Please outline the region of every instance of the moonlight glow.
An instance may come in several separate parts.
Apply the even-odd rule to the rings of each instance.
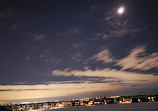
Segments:
[[[124,7],[120,7],[117,11],[118,14],[123,14],[125,10],[125,8]]]

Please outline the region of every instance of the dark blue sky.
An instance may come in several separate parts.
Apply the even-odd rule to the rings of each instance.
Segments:
[[[97,94],[92,92],[99,91],[106,92],[103,87],[96,85],[101,84],[108,85],[109,89],[113,86],[118,86],[122,88],[132,87],[134,89],[141,89],[138,91],[131,91],[133,95],[144,91],[144,84],[151,84],[145,89],[152,88],[151,92],[148,90],[149,93],[155,93],[157,85],[156,84],[158,72],[158,49],[157,45],[158,37],[157,31],[158,21],[158,12],[157,1],[151,0],[141,0],[137,1],[129,0],[48,0],[44,1],[40,0],[29,0],[25,1],[17,0],[4,0],[0,2],[0,68],[0,93],[6,92],[10,95],[13,91],[18,94],[21,90],[21,86],[26,86],[30,85],[30,87],[37,85],[49,86],[48,90],[50,91],[53,84],[62,84],[65,89],[70,85],[94,84],[101,89],[95,90],[91,90],[94,88],[78,87],[83,89],[80,94],[92,91],[91,95],[96,96]],[[122,6],[126,9],[123,14],[118,14],[117,9]],[[37,98],[52,97],[62,96],[63,94],[55,96],[53,95],[35,97]],[[27,99],[20,95],[19,99]],[[127,74],[125,78],[120,74]],[[120,92],[113,89],[111,92]],[[34,90],[31,88],[26,88],[26,90]],[[2,100],[10,100],[4,97]],[[147,81],[145,82],[134,82],[136,81]],[[69,93],[66,96],[74,95]],[[8,86],[8,88],[3,88],[3,86]],[[151,79],[155,77],[155,81]],[[147,79],[141,79],[142,77]],[[141,78],[139,79],[134,79],[135,78]]]

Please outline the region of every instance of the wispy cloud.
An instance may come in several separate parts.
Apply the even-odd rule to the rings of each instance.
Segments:
[[[48,48],[48,49],[43,50],[42,52],[38,57],[40,60],[46,63],[50,63],[56,65],[62,61],[63,59],[52,54],[53,51],[52,50]]]
[[[76,26],[77,27],[74,27],[64,32],[61,32],[57,35],[67,35],[65,36],[70,35],[75,35],[81,33],[81,29],[80,28]]]
[[[109,50],[105,49],[103,50],[97,54],[96,54],[90,59],[94,59],[96,61],[102,61],[104,63],[111,63],[115,60],[111,57],[110,51],[109,53]]]
[[[34,41],[39,42],[43,42],[47,37],[47,35],[45,34],[35,34],[33,35]]]
[[[52,71],[52,75],[55,76],[61,76],[72,77],[87,78],[87,80],[83,80],[87,83],[89,83],[86,85],[93,85],[93,82],[97,88],[97,84],[103,85],[102,89],[103,88],[104,89],[106,88],[107,90],[112,88],[115,87],[120,88],[118,89],[125,88],[135,88],[145,86],[149,88],[151,88],[153,87],[152,84],[157,84],[158,78],[158,76],[150,74],[145,74],[134,72],[125,71],[113,69],[106,68],[104,69],[99,69],[93,70],[89,69],[81,70],[68,70],[66,69],[62,71],[63,70],[56,70]],[[91,87],[94,88],[95,90],[95,87]],[[86,89],[86,86],[85,87]]]
[[[49,89],[2,89],[1,91],[0,89],[0,93],[2,91],[31,91],[34,90],[32,91],[37,90],[51,90]]]
[[[76,43],[72,45],[73,48],[77,48],[78,46],[78,44]]]
[[[80,62],[81,60],[82,55],[80,53],[76,53],[78,54],[73,55],[72,60],[77,61],[75,62]]]
[[[88,69],[84,71],[78,70],[70,70],[72,71],[64,70],[65,71],[58,70],[54,70],[52,73],[53,75],[58,76],[69,76],[84,77],[84,76],[87,77],[101,77],[106,78],[107,81],[109,77],[109,80],[113,80],[116,81],[120,80],[124,82],[135,83],[140,83],[138,82],[142,81],[140,82],[145,81],[151,82],[156,81],[158,80],[158,76],[156,76],[149,74],[144,75],[140,73],[134,72],[123,71],[114,69],[104,68],[106,69],[98,69],[94,70]]]
[[[109,35],[105,33],[96,33],[95,36],[96,34],[96,38],[93,39],[95,40],[99,38],[103,38],[101,39],[105,40],[109,38]]]
[[[60,58],[55,56],[51,56],[41,55],[40,54],[39,59],[45,62],[46,63],[50,63],[56,65],[60,63],[63,59]]]
[[[40,98],[55,97],[70,96],[79,94],[84,93],[95,91],[113,91],[119,89],[118,87],[110,87],[107,83],[106,87],[104,83],[91,83],[84,81],[86,82],[81,83],[77,83],[70,81],[72,82],[64,83],[59,83],[44,85],[0,85],[0,96],[1,100],[9,100],[26,99]]]
[[[13,84],[20,85],[28,84],[25,82],[13,82]]]
[[[127,37],[136,36],[146,28],[144,26],[140,26],[132,21],[130,17],[126,16],[126,13],[122,15],[118,15],[116,12],[116,9],[112,9],[112,10],[105,13],[104,16],[103,20],[101,21],[104,23],[102,23],[104,27],[107,27],[105,28],[101,28],[104,29],[99,31],[94,35],[96,36],[94,40],[97,39],[107,40],[108,38],[117,37]]]
[[[96,54],[91,58],[88,59],[89,62],[89,60],[102,61],[104,64],[109,63],[115,63],[114,67],[115,66],[120,66],[123,68],[120,70],[132,69],[130,70],[134,69],[132,70],[138,70],[142,71],[151,70],[155,68],[156,70],[158,67],[158,52],[151,53],[147,53],[146,48],[145,46],[137,46],[136,48],[132,49],[128,56],[121,58],[123,59],[116,59],[110,54],[109,50],[105,49]]]
[[[121,66],[122,68],[122,70],[129,69],[147,70],[153,69],[154,68],[158,68],[158,52],[157,52],[150,54],[146,52],[146,50],[145,46],[139,46],[132,50],[128,56],[119,60],[117,60],[119,61],[115,64]]]
[[[29,62],[31,58],[31,56],[27,56],[23,59],[28,62]]]
[[[79,42],[81,43],[76,43],[72,44],[72,48],[79,48],[84,47],[84,43],[83,43]]]

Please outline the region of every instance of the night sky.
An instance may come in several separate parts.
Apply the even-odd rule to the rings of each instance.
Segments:
[[[146,93],[158,93],[158,8],[156,0],[1,0],[0,3],[0,102],[11,102],[12,100],[25,101],[38,101],[42,100],[67,99],[85,97],[107,96],[114,95],[132,95]],[[124,8],[124,13],[117,13],[120,7]]]

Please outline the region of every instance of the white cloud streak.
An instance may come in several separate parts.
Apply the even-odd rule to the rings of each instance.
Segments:
[[[95,70],[88,69],[84,71],[78,70],[74,70],[70,71],[66,70],[63,71],[59,70],[54,70],[52,73],[53,75],[58,76],[71,76],[82,77],[86,76],[89,77],[99,77],[110,78],[110,81],[112,77],[114,81],[122,80],[124,82],[129,82],[133,83],[135,81],[139,81],[137,82],[143,81],[147,81],[149,82],[158,80],[158,76],[156,76],[149,74],[144,74],[146,75],[139,73],[133,72],[121,71],[114,69],[104,68],[106,69],[101,69],[103,70],[99,69]]]
[[[72,60],[78,62],[82,61],[81,60],[82,55],[78,53],[74,55],[73,54]]]
[[[106,85],[106,87],[104,83],[90,83],[85,81],[84,83],[71,83],[71,80],[69,84],[69,82],[65,83],[57,83],[46,85],[0,85],[0,90],[7,90],[5,91],[0,91],[0,100],[12,100],[25,99],[29,99],[42,98],[55,97],[70,96],[93,91],[113,91],[118,89],[118,87],[114,87],[110,88],[110,85]],[[12,90],[14,91],[9,91]]]
[[[157,52],[150,54],[146,53],[146,51],[145,46],[139,46],[132,50],[128,56],[122,59],[118,60],[119,61],[115,64],[121,66],[122,68],[122,70],[129,69],[134,69],[145,70],[149,70],[154,68],[158,68],[158,52]]]
[[[62,36],[63,35],[67,35],[65,36],[70,35],[76,35],[81,33],[81,29],[80,28],[76,26],[77,27],[74,27],[64,32],[60,32],[58,35]]]
[[[100,52],[96,54],[91,58],[89,59],[92,59],[96,61],[102,61],[104,64],[109,63],[115,63],[115,66],[121,66],[122,68],[122,70],[131,69],[136,70],[140,70],[144,71],[153,69],[154,68],[158,69],[158,52],[155,52],[150,54],[146,52],[146,47],[144,46],[139,46],[131,50],[131,52],[127,56],[123,58],[118,60],[112,57],[112,56],[109,51],[110,50],[105,49]]]
[[[111,55],[107,49],[105,49],[103,50],[97,54],[92,57],[91,59],[94,59],[96,61],[102,61],[104,63],[112,63],[114,61],[112,57],[111,56]]]
[[[34,41],[39,42],[43,42],[46,38],[47,37],[46,34],[34,34],[33,37],[34,37]]]

